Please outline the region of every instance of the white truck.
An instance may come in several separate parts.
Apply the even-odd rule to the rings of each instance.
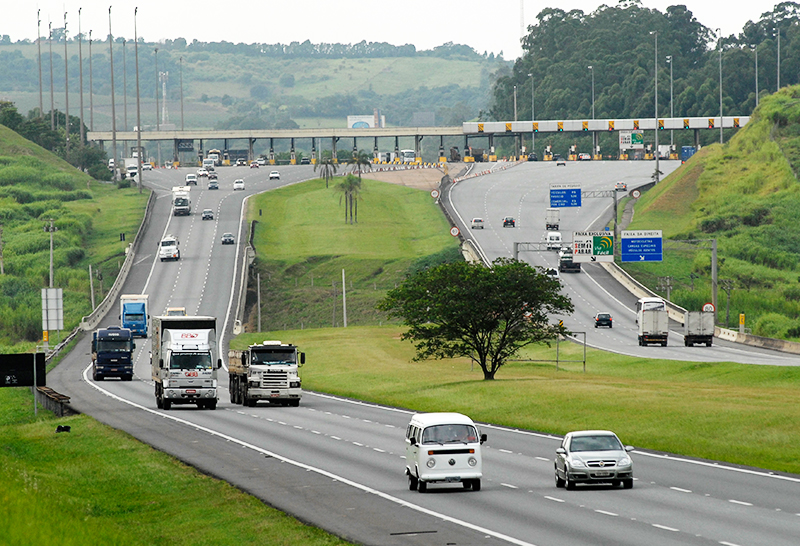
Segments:
[[[133,157],[131,158],[124,158],[123,160],[125,169],[124,174],[126,178],[133,178],[138,175],[139,162],[138,158]]]
[[[134,336],[148,337],[149,301],[149,296],[146,294],[124,294],[120,296],[120,319],[122,327],[130,330]]]
[[[646,346],[650,344],[659,344],[667,347],[669,327],[669,317],[666,307],[666,303],[662,298],[649,297],[641,298],[637,303],[637,316],[636,320],[638,328],[638,340],[639,346]]]
[[[173,404],[196,404],[199,408],[216,409],[218,398],[217,371],[221,366],[221,361],[218,357],[216,334],[216,318],[208,316],[193,316],[177,317],[157,316],[152,319],[152,338],[151,361],[152,378],[154,382],[156,403],[159,409],[169,410]]]
[[[560,222],[560,212],[558,208],[547,208],[545,221],[546,225],[546,230],[558,231]]]
[[[715,331],[715,318],[713,312],[691,311],[684,314],[684,344],[688,347],[694,346],[694,344],[704,344],[709,347],[712,346],[713,339]]]
[[[299,352],[296,346],[275,341],[265,341],[261,344],[253,344],[243,351],[231,350],[228,354],[229,388],[231,403],[253,407],[261,400],[277,404],[298,407],[302,396],[301,380],[299,374],[299,367],[305,363],[305,353]]]
[[[176,236],[171,235],[167,235],[159,242],[158,251],[160,261],[171,260],[179,260],[180,258],[179,242]]]
[[[172,193],[173,215],[177,216],[180,215],[191,215],[190,186],[176,186],[172,188]]]

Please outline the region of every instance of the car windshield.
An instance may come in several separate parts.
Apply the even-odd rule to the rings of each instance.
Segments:
[[[593,435],[589,436],[581,436],[572,438],[570,447],[570,451],[575,452],[600,451],[617,451],[623,449],[619,441],[615,436],[607,435]]]
[[[112,340],[98,340],[97,345],[97,352],[130,352],[130,341],[115,339]]]
[[[463,424],[449,424],[447,425],[436,425],[425,428],[422,437],[422,444],[436,443],[439,444],[477,442],[477,432],[474,426]]]
[[[170,369],[210,369],[212,366],[210,353],[204,352],[195,352],[177,353],[173,352],[170,361]]]

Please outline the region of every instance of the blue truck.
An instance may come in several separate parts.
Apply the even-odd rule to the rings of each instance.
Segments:
[[[148,294],[120,295],[120,319],[122,327],[130,329],[134,336],[148,337],[148,324],[149,320],[148,307]]]
[[[696,150],[695,146],[681,146],[681,154],[680,158],[682,163],[688,160],[691,156],[695,154]]]
[[[132,355],[135,345],[131,330],[117,326],[109,326],[101,328],[93,332],[91,357],[92,361],[92,372],[94,381],[101,381],[108,377],[118,377],[125,381],[131,381],[133,376],[133,364]]]

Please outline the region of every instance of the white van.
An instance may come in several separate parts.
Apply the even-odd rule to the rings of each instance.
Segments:
[[[472,420],[463,414],[455,413],[426,413],[413,415],[406,431],[406,474],[408,478],[409,490],[417,490],[421,493],[425,492],[429,483],[462,483],[464,488],[479,491],[481,487],[482,468],[481,445],[488,437],[484,434],[480,434]]]
[[[547,233],[546,238],[546,246],[547,250],[560,250],[562,244],[562,240],[561,233],[556,231],[552,231]]]

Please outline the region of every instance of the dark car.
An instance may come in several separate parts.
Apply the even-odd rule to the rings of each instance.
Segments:
[[[528,155],[527,160],[527,161],[531,162],[538,161],[538,159],[536,153],[532,153]]]
[[[515,227],[515,220],[514,218],[509,216],[510,217],[505,217],[503,220],[503,227]]]
[[[306,165],[310,164],[310,159],[305,157],[303,157],[302,159],[301,157],[300,164],[302,165]]]
[[[556,162],[556,166],[566,166],[566,160],[561,156],[557,154],[552,159]]]
[[[202,220],[213,220],[214,218],[213,210],[211,209],[204,209],[202,213]]]
[[[219,185],[217,181],[215,180],[210,180],[208,184],[208,189],[211,190],[217,190],[219,189]]]
[[[612,317],[610,313],[600,312],[595,315],[595,328],[602,326],[606,326],[609,328],[613,327],[612,321],[613,321]]]
[[[224,233],[222,236],[221,242],[223,245],[230,244],[234,244],[235,240],[233,234],[229,233]]]
[[[218,173],[215,171],[209,171],[208,175],[208,179],[211,180],[218,180]]]

